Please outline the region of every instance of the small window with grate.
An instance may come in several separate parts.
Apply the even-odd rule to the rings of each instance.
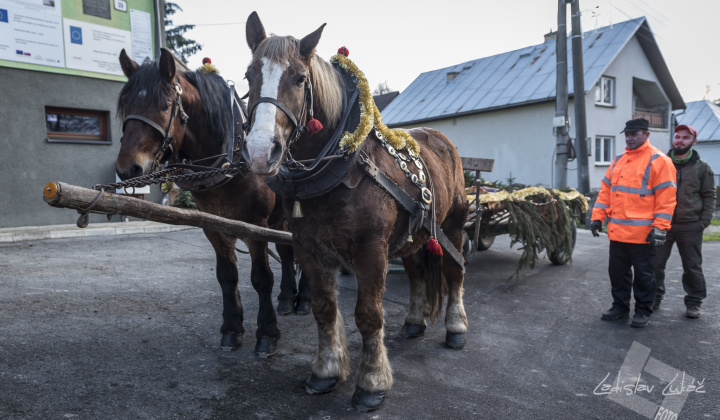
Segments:
[[[66,108],[50,107],[45,107],[45,115],[47,138],[49,142],[78,143],[103,144],[111,144],[108,127],[109,112],[105,111],[86,110]]]

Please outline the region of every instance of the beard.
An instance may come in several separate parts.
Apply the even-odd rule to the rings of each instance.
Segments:
[[[686,147],[685,148],[673,147],[673,151],[676,157],[677,156],[684,155],[688,153],[692,147],[692,145]]]

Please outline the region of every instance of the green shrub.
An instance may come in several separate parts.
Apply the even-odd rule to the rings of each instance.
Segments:
[[[190,192],[186,190],[179,189],[179,192],[172,204],[172,206],[182,208],[189,208],[196,209],[197,207],[192,196]]]

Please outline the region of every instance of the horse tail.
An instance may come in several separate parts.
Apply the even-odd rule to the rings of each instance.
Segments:
[[[424,250],[425,264],[425,281],[427,301],[429,308],[429,317],[432,323],[442,312],[444,298],[447,293],[447,286],[442,267],[443,259],[441,255],[437,255],[426,249]]]

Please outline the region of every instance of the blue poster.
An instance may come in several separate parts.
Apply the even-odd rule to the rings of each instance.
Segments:
[[[82,39],[82,28],[73,26],[70,26],[70,31],[71,43],[82,45],[83,44]]]

